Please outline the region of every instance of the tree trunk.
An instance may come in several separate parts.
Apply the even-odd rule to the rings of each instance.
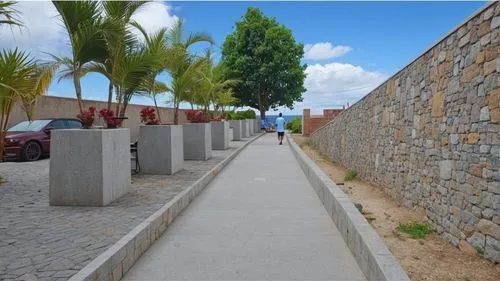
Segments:
[[[116,87],[117,102],[115,112],[115,114],[118,114],[120,112],[120,108],[122,100],[122,94],[120,88],[121,87]]]
[[[81,86],[79,78],[77,73],[79,72],[77,71],[75,71],[73,76],[73,80],[76,93],[77,100],[80,112],[80,114],[84,115],[83,114],[83,104],[82,99]]]
[[[5,141],[4,136],[6,135],[7,127],[8,124],[12,106],[12,101],[8,101],[6,105],[2,110],[1,115],[2,113],[2,119],[1,117],[2,122],[0,124],[0,160],[4,161],[3,160],[4,157],[3,152],[5,143],[3,142]]]
[[[261,107],[259,111],[260,111],[261,120],[265,120],[265,117],[266,109],[265,109]]]
[[[111,80],[110,80],[108,88],[108,98],[107,109],[110,110],[111,110],[112,101],[113,91],[113,84]]]
[[[177,105],[176,104],[174,111],[174,125],[178,125],[178,110],[179,110]]]
[[[160,112],[158,107],[156,99],[156,95],[153,95],[153,99],[157,114],[159,123],[161,124],[162,123],[161,120]]]

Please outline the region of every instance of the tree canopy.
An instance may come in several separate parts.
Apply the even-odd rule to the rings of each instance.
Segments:
[[[237,79],[241,82],[234,88],[235,97],[239,100],[239,106],[248,106],[259,110],[263,119],[267,110],[283,106],[293,108],[294,102],[302,101],[302,94],[306,91],[304,87],[305,71],[306,65],[301,65],[301,59],[304,55],[303,44],[296,42],[290,29],[279,23],[273,18],[266,17],[258,8],[249,8],[241,20],[237,22],[233,33],[227,36],[223,45],[222,56],[226,79]]]

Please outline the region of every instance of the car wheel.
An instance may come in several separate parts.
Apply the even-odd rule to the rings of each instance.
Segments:
[[[41,156],[42,155],[42,151],[41,147],[38,143],[34,141],[30,141],[24,145],[22,152],[22,160],[25,161],[34,161],[38,160]]]

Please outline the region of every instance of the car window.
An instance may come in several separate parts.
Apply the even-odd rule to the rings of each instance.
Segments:
[[[66,127],[63,120],[56,120],[52,122],[48,125],[54,129],[66,129]]]
[[[66,120],[67,128],[70,129],[77,129],[82,128],[82,126],[81,122],[74,120]]]
[[[45,127],[51,120],[34,120],[32,121],[26,121],[19,123],[8,130],[8,132],[25,132],[30,131],[34,132],[39,131]]]

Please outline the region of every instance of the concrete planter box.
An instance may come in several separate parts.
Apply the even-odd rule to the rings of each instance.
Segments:
[[[139,128],[138,155],[141,173],[148,174],[165,174],[169,175],[177,172],[183,168],[184,162],[183,137],[183,125],[146,125]]]
[[[212,142],[211,127],[210,123],[190,123],[186,124],[182,124],[183,128],[184,160],[207,160],[211,157],[212,149]]]
[[[129,189],[131,184],[130,141],[130,129],[76,129],[74,130],[52,130],[51,135],[51,154],[49,178],[50,183],[49,194],[50,205],[94,206],[105,206],[126,193]]]
[[[261,131],[261,119],[260,117],[256,117],[255,122],[255,131],[256,133],[260,133]]]
[[[211,121],[210,124],[211,124],[212,134],[212,149],[215,150],[223,150],[228,149],[229,145],[229,140],[228,136],[229,132],[229,122],[225,121]]]
[[[252,136],[254,133],[253,134],[254,130],[254,126],[253,119],[246,119],[248,123],[248,136]]]
[[[242,121],[242,137],[245,138],[249,138],[250,136],[249,123],[247,119],[243,120]]]
[[[234,135],[234,129],[231,127],[230,126],[228,133],[228,139],[229,141],[233,141]]]
[[[230,120],[229,123],[230,125],[233,129],[233,139],[234,141],[238,141],[242,139],[243,120]]]

